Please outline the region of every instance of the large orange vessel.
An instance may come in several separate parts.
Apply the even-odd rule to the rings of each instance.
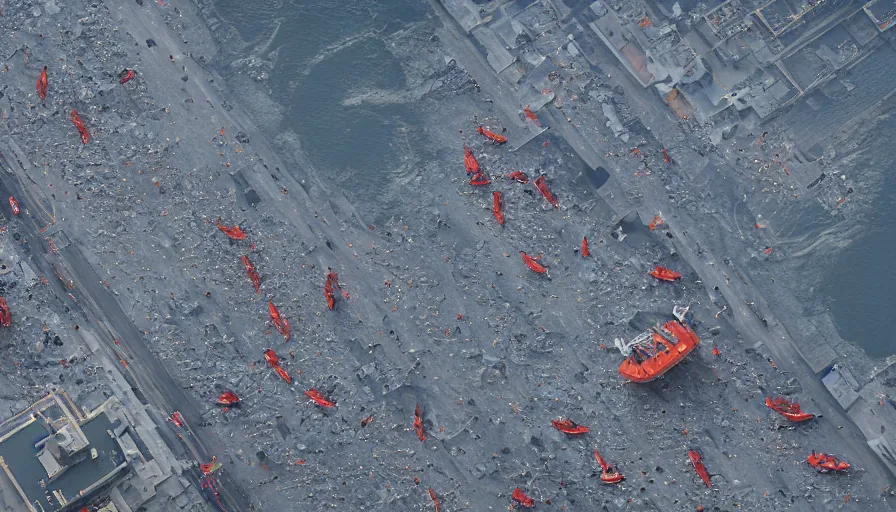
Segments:
[[[699,339],[691,328],[676,321],[669,321],[663,325],[662,333],[658,331],[645,333],[628,343],[617,340],[616,345],[624,355],[630,355],[619,367],[619,372],[625,379],[638,383],[646,383],[658,378],[685,358],[699,343]]]

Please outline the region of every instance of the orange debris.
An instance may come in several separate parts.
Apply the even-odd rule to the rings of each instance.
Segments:
[[[502,144],[507,142],[507,138],[503,136],[485,129],[481,126],[477,127],[477,132],[498,144]]]
[[[242,240],[247,238],[246,233],[237,225],[231,226],[227,226],[220,223],[220,217],[215,223],[216,227],[230,238],[236,240]]]
[[[541,126],[537,116],[534,112],[532,112],[528,105],[526,105],[523,111],[526,118],[534,121],[536,125]]]
[[[314,388],[312,388],[304,392],[305,397],[306,396],[316,404],[322,407],[329,408],[335,407],[335,403],[332,402],[324,398],[323,395]]]
[[[260,276],[256,271],[254,266],[248,257],[249,256],[242,256],[241,260],[252,283],[255,289],[256,294],[260,293]]]
[[[421,408],[419,404],[417,404],[415,409],[414,426],[415,431],[417,436],[420,441],[425,441],[427,438],[425,434],[422,419],[422,413]]]
[[[633,352],[619,367],[619,372],[621,376],[630,381],[638,383],[646,383],[658,378],[685,358],[699,343],[699,339],[693,331],[687,326],[671,320],[663,326],[663,330],[669,334],[671,339],[657,332],[652,335],[652,345],[638,345],[633,348]]]
[[[513,492],[511,498],[522,506],[526,508],[530,508],[534,506],[534,502],[521,488],[516,488]]]
[[[504,226],[505,220],[503,210],[503,201],[501,192],[497,191],[493,191],[493,214],[499,225]]]
[[[290,327],[288,321],[280,315],[279,311],[273,303],[269,300],[268,304],[269,314],[271,321],[274,326],[284,337],[288,341],[290,338]]]
[[[657,279],[665,281],[674,281],[679,279],[683,276],[679,273],[671,270],[662,266],[658,266],[653,270],[648,273]]]
[[[467,174],[472,174],[479,173],[480,167],[478,162],[470,149],[464,144],[463,148],[465,154],[464,158],[464,162]]]
[[[90,140],[90,136],[84,124],[76,110],[72,110],[70,116],[72,121],[75,125],[80,134],[81,139],[83,144],[87,144]]]
[[[48,86],[47,66],[44,66],[37,81],[36,86],[36,90],[38,95],[42,101],[45,100],[47,94]]]
[[[549,189],[546,184],[546,176],[547,175],[543,174],[534,180],[534,184],[541,194],[545,197],[548,202],[556,208],[560,209],[559,203],[553,195]]]
[[[569,419],[564,420],[552,420],[551,423],[554,428],[568,435],[580,435],[589,432],[589,428],[578,424]]]
[[[711,483],[710,476],[702,460],[702,456],[695,450],[688,451],[688,455],[695,469],[695,470],[704,482],[708,488],[712,488]]]
[[[547,272],[547,269],[533,258],[523,251],[520,251],[520,254],[524,262],[529,269],[537,273],[543,274]]]
[[[428,491],[431,498],[434,504],[435,510],[435,512],[440,512],[440,505],[439,501],[435,492],[432,488],[429,488]]]

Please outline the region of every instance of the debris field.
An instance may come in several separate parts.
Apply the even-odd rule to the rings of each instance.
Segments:
[[[448,119],[429,119],[426,130],[435,155],[415,191],[394,214],[364,216],[342,195],[309,182],[318,178],[289,169],[239,105],[227,103],[228,89],[210,67],[216,46],[192,4],[163,12],[152,2],[7,1],[3,7],[2,42],[1,148],[40,192],[67,236],[78,244],[170,375],[207,409],[194,412],[217,434],[215,457],[202,471],[232,474],[258,510],[385,510],[502,510],[514,507],[547,510],[815,510],[887,507],[888,479],[855,465],[843,474],[821,474],[807,462],[817,451],[850,460],[850,452],[840,452],[838,428],[823,417],[795,424],[765,404],[766,397],[787,397],[813,412],[813,399],[764,346],[743,341],[722,295],[711,291],[681,255],[666,212],[618,212],[590,183],[566,140],[547,132],[516,149],[492,103],[468,87],[470,79],[461,69],[421,100],[422,105],[454,112]],[[13,239],[14,220],[3,233],[4,262],[14,269],[0,278],[13,318],[2,350],[10,407],[35,396],[48,380],[79,379],[86,395],[104,392],[88,378],[100,371],[48,340],[74,322],[16,262],[26,254]],[[660,378],[642,385],[625,381],[617,370],[625,358],[613,345],[674,320],[673,306],[689,307],[700,344]],[[638,169],[645,153],[670,176],[680,164],[673,147],[641,148],[619,157]],[[539,113],[524,107],[518,121],[540,124]],[[35,207],[19,197],[22,212]]]

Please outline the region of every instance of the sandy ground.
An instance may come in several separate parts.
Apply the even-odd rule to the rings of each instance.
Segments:
[[[123,308],[144,334],[143,341],[202,410],[190,411],[213,431],[206,443],[260,510],[396,510],[430,508],[429,487],[437,493],[443,510],[504,510],[515,487],[525,488],[543,510],[611,510],[815,510],[887,508],[888,480],[850,428],[825,419],[793,428],[772,415],[761,402],[766,394],[794,394],[811,411],[818,384],[792,378],[799,361],[771,359],[766,347],[755,347],[757,332],[738,332],[756,323],[720,314],[727,294],[708,294],[702,279],[724,279],[722,271],[705,264],[693,271],[676,240],[690,221],[653,187],[636,192],[669,217],[672,230],[648,231],[639,220],[623,225],[629,236],[621,244],[611,236],[619,214],[571,168],[581,165],[563,139],[545,135],[513,153],[471,137],[470,144],[494,182],[488,191],[467,186],[456,131],[472,132],[474,115],[503,125],[502,111],[456,70],[420,100],[423,110],[459,114],[433,116],[427,128],[438,156],[407,188],[402,209],[380,226],[360,216],[338,190],[328,190],[311,169],[290,170],[265,141],[270,139],[230,97],[220,77],[204,67],[214,59],[214,43],[190,5],[160,11],[152,2],[66,3],[8,1],[0,22],[12,34],[3,99],[4,131],[31,164],[27,174],[57,211],[58,227],[79,243]],[[701,348],[663,379],[642,387],[623,383],[616,371],[622,356],[607,347],[615,337],[631,337],[668,315],[673,304],[691,304],[700,323]],[[860,467],[848,475],[818,475],[804,463],[810,449],[841,451]],[[554,211],[532,188],[501,179],[500,174],[518,168],[544,171],[563,208]],[[629,478],[617,487],[601,486],[592,453],[596,447]],[[335,312],[327,310],[322,292],[327,267],[335,268],[350,299],[338,298]],[[698,480],[686,458],[688,449],[701,449],[714,482],[711,491]],[[562,415],[592,428],[587,437],[569,438],[552,429],[549,421]],[[295,382],[287,387],[261,360],[264,348],[276,349]],[[233,389],[245,399],[243,408],[222,414],[210,404],[223,388]],[[288,343],[268,323],[266,300],[272,300],[293,327]],[[645,272],[658,263],[686,273],[680,285],[656,283]],[[502,230],[490,215],[491,189],[503,191],[508,223]],[[520,250],[542,255],[550,276],[531,274],[517,256]],[[238,258],[248,254],[262,275],[262,293],[255,295]],[[232,243],[212,224],[219,216],[225,224],[241,224],[250,239]],[[93,138],[83,146],[67,116],[71,107],[79,110]],[[43,64],[49,67],[50,92],[45,103],[37,100],[33,85]],[[318,409],[301,394],[313,386],[338,404],[335,409]],[[414,405],[421,404],[428,440],[420,443],[412,428]],[[137,69],[137,79],[121,86],[116,77],[125,66]],[[585,260],[576,252],[583,235],[590,238],[593,256]]]

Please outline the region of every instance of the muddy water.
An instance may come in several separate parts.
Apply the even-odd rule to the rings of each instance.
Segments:
[[[896,343],[893,320],[896,303],[896,262],[896,224],[893,219],[896,203],[892,192],[896,186],[896,168],[892,156],[892,145],[889,141],[896,132],[896,116],[891,115],[888,119],[881,120],[874,137],[867,141],[849,173],[879,173],[883,175],[882,188],[873,196],[872,207],[863,222],[866,228],[861,237],[847,249],[838,253],[830,265],[825,284],[818,289],[827,302],[839,333],[844,339],[858,343],[871,357],[884,357],[896,354]]]
[[[419,145],[419,117],[412,106],[395,100],[408,88],[400,62],[388,51],[384,37],[410,23],[424,19],[428,12],[427,3],[416,0],[344,0],[339,2],[316,0],[216,0],[215,5],[219,14],[252,46],[247,53],[266,43],[274,56],[274,67],[266,84],[272,91],[287,91],[275,98],[284,108],[284,117],[278,130],[295,132],[313,166],[328,182],[345,191],[361,210],[370,210],[393,183],[412,170],[404,163],[408,149]]]

